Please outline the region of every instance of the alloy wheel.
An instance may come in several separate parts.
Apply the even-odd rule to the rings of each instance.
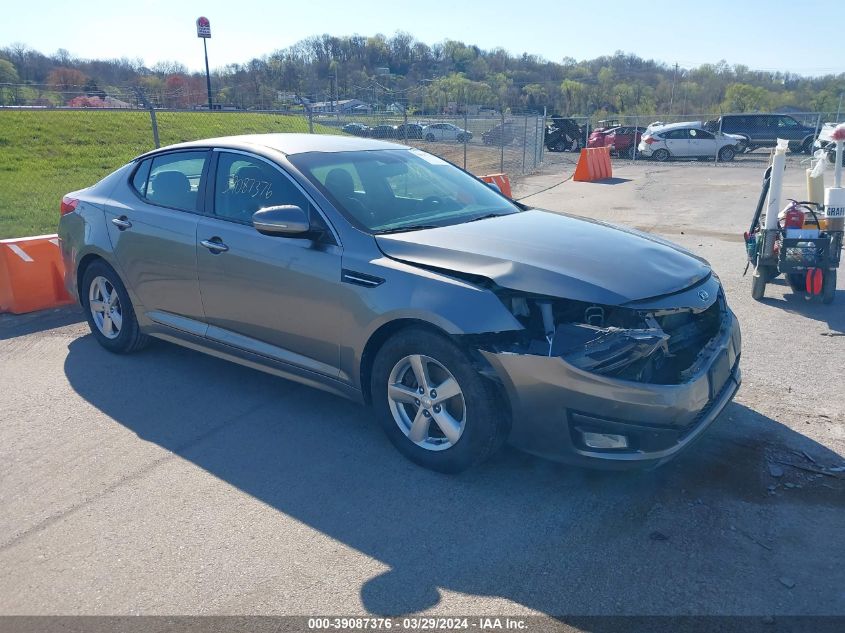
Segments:
[[[422,448],[433,451],[445,450],[455,445],[463,434],[466,423],[466,405],[460,385],[448,369],[431,357],[415,354],[404,357],[396,363],[389,376],[387,388],[388,404],[395,422],[406,437]]]
[[[92,280],[89,290],[88,302],[94,323],[100,332],[108,339],[114,339],[119,336],[123,322],[122,308],[117,291],[111,282],[106,277],[98,276]]]

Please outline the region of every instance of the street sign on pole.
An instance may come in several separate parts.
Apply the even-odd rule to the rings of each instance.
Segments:
[[[203,16],[196,19],[197,37],[202,38],[204,49],[207,84],[208,102],[209,113],[212,109],[212,98],[210,76],[207,51],[207,39],[211,39],[210,23],[209,19]]]
[[[202,38],[211,38],[210,21],[205,17],[199,17],[196,21],[197,37]]]

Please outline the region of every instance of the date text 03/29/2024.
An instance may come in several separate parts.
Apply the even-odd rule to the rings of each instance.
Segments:
[[[316,617],[308,619],[308,629],[316,631],[347,630],[424,630],[431,631],[454,630],[479,630],[483,631],[502,630],[528,630],[528,624],[525,619],[508,617],[415,617],[393,618],[361,617]]]

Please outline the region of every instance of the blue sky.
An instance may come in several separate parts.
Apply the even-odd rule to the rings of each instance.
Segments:
[[[832,0],[737,0],[625,2],[615,0],[522,2],[516,0],[388,2],[337,0],[242,2],[230,0],[136,0],[111,2],[107,0],[11,0],[3,5],[0,27],[0,47],[19,41],[48,55],[63,47],[79,58],[141,57],[148,66],[163,60],[177,60],[193,70],[202,69],[202,46],[195,33],[195,18],[205,14],[211,21],[213,39],[208,43],[211,67],[246,61],[284,47],[312,34],[387,34],[402,30],[429,44],[451,37],[489,49],[500,45],[513,53],[529,52],[557,62],[567,56],[584,60],[619,50],[687,67],[724,59],[730,64],[744,64],[754,69],[787,71],[810,75],[845,72],[845,36],[843,3]]]

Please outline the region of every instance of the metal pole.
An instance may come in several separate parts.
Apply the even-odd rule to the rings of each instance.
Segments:
[[[545,132],[547,116],[547,109],[544,105],[543,118],[540,125],[541,129],[540,131],[541,135],[539,143],[539,163],[542,164],[544,158],[545,142]]]
[[[633,135],[633,161],[636,162],[638,151],[638,142],[637,138],[638,132],[638,118],[635,114],[634,118]]]
[[[156,149],[160,148],[160,144],[159,133],[156,115],[154,108],[150,105],[149,114],[150,112],[151,121],[154,143]]]
[[[839,99],[836,118],[836,121],[838,124],[840,115],[842,105],[843,95],[845,95],[845,92],[841,93],[840,92],[840,97]]]
[[[466,134],[464,135],[463,152],[463,167],[465,171],[467,168],[467,146],[468,140]],[[467,109],[466,95],[464,95],[464,130],[468,132],[468,114]]]
[[[524,121],[523,149],[522,166],[522,174],[525,174],[526,148],[527,148],[527,136],[528,118],[525,114]]]
[[[406,103],[403,113],[403,139],[405,144],[407,145],[408,139],[408,126],[407,105]]]
[[[502,108],[501,115],[501,132],[499,136],[500,138],[500,173],[504,173],[504,131],[505,121],[504,108]]]
[[[207,83],[208,103],[208,107],[210,113],[212,109],[212,97],[210,75],[208,59],[207,50],[207,40],[204,36],[203,41]]]
[[[714,159],[714,166],[718,166],[719,154],[719,149],[716,150],[716,155]],[[720,122],[718,134],[720,137],[722,134],[722,118],[724,118],[720,116],[719,119]]]

